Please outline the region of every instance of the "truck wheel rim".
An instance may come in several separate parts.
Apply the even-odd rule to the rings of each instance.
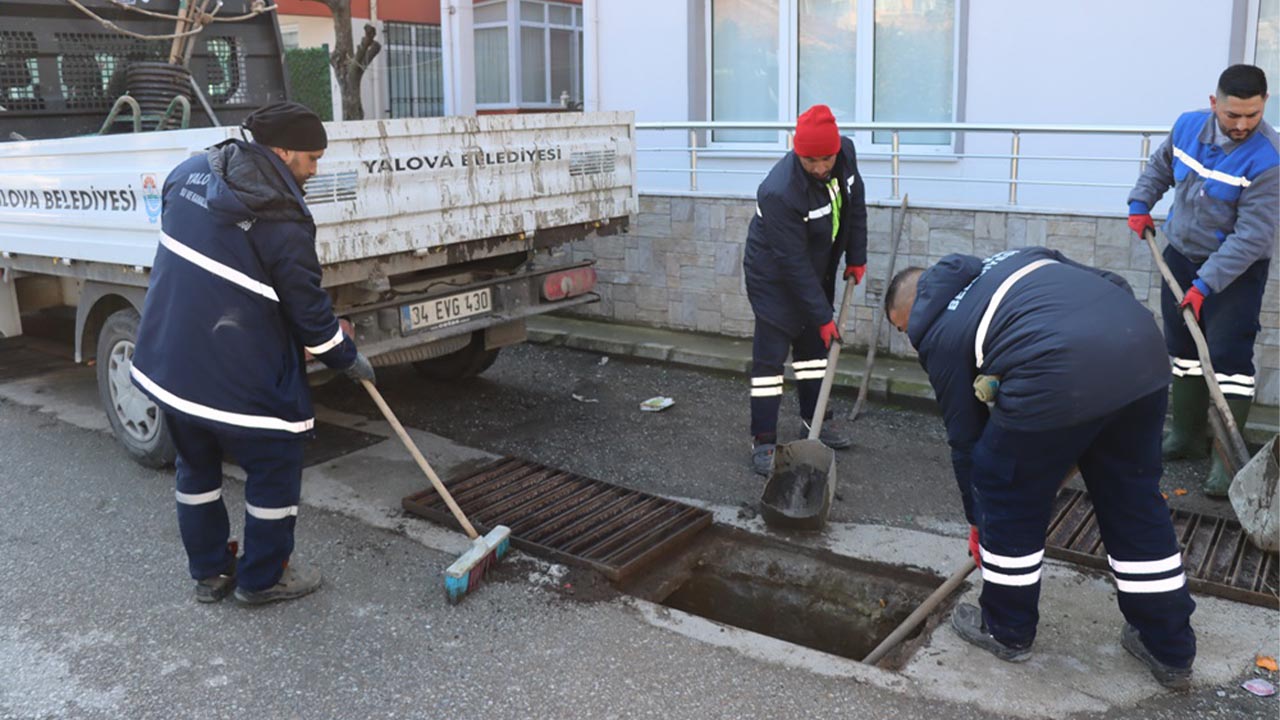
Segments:
[[[139,443],[146,443],[154,439],[159,430],[160,422],[160,412],[157,406],[133,384],[130,378],[130,368],[135,345],[129,341],[122,341],[114,344],[109,357],[108,378],[112,407],[121,426],[128,436]]]

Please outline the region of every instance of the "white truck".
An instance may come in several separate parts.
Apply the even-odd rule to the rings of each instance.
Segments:
[[[527,317],[598,300],[591,262],[570,263],[564,244],[590,235],[624,231],[637,208],[634,162],[634,120],[629,113],[557,113],[358,121],[327,124],[330,144],[316,176],[303,189],[317,224],[317,250],[337,313],[353,323],[359,348],[378,366],[411,363],[429,378],[447,379],[473,376],[492,365],[501,347],[524,341]],[[116,436],[135,459],[149,467],[167,465],[175,454],[159,409],[133,387],[128,376],[134,337],[160,232],[161,188],[169,171],[188,156],[240,133],[234,126],[0,143],[0,337],[21,334],[23,315],[58,305],[75,309],[74,344],[76,362],[95,361],[101,399]]]

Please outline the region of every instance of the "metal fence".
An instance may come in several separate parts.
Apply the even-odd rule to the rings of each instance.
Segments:
[[[1019,206],[1019,187],[1032,186],[1104,190],[1108,192],[1130,188],[1145,166],[1153,148],[1152,142],[1168,134],[1168,127],[1131,126],[952,123],[874,123],[841,124],[841,132],[855,137],[863,179],[887,181],[889,196],[894,199],[924,183],[960,183],[1007,187],[1007,206]],[[709,178],[739,175],[762,178],[769,165],[791,148],[793,127],[790,123],[690,122],[637,122],[637,152],[641,192],[647,191],[645,177],[685,175],[689,181],[682,191],[699,192]],[[753,148],[744,143],[716,142],[714,137],[725,131],[775,131],[780,140]],[[908,145],[911,132],[950,133],[951,143],[921,152],[920,145]],[[1104,152],[1070,152],[1072,144],[1086,149],[1100,138],[1126,140],[1108,143]],[[1046,150],[1028,152],[1023,141],[1045,137],[1054,138]],[[997,141],[1008,151],[991,147]],[[965,151],[966,146],[980,146],[976,151]],[[938,171],[944,166],[951,174]]]

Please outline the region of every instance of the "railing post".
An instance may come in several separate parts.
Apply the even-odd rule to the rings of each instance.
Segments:
[[[1139,174],[1144,173],[1150,156],[1150,135],[1143,132],[1141,150],[1140,170]]]
[[[697,131],[691,128],[689,132],[690,152],[690,190],[695,192],[698,188],[697,183]]]
[[[1012,138],[1009,195],[1009,205],[1017,205],[1017,188],[1020,140],[1020,135],[1019,131],[1012,131]]]
[[[899,163],[899,155],[900,143],[899,132],[896,128],[892,133],[891,169],[892,175],[892,198],[897,200],[900,196],[899,179],[899,172],[900,168]]]

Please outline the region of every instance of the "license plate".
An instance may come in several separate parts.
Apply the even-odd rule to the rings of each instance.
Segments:
[[[492,311],[492,288],[480,289],[405,305],[401,307],[402,331],[409,331],[452,324],[473,316]]]

